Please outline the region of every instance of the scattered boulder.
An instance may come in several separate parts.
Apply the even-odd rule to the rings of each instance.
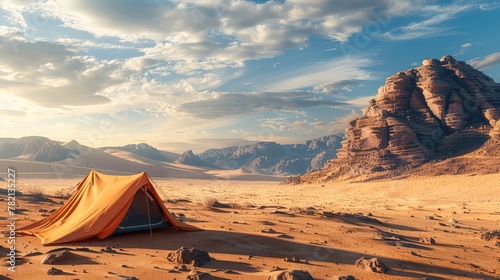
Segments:
[[[168,253],[167,258],[171,262],[179,264],[191,264],[196,267],[200,267],[207,263],[211,261],[212,259],[206,251],[200,250],[196,248],[186,248],[182,247],[176,251]]]
[[[386,273],[391,269],[388,267],[381,261],[377,258],[368,259],[364,257],[362,257],[355,262],[355,266],[359,268],[362,268],[369,271],[385,274]]]
[[[46,256],[41,262],[43,264],[58,264],[71,257],[73,253],[68,250],[63,250],[65,251],[51,253]]]
[[[500,239],[500,230],[492,230],[494,231],[489,231],[481,235],[481,239],[486,240],[488,241],[497,238],[495,239]]]
[[[47,272],[48,275],[63,275],[64,273],[63,271],[54,267],[51,267]]]
[[[187,275],[186,280],[196,280],[207,279],[211,277],[211,276],[209,273],[193,270]]]
[[[269,277],[268,280],[314,280],[314,279],[308,271],[302,270],[293,270],[291,271],[282,271],[273,276]]]

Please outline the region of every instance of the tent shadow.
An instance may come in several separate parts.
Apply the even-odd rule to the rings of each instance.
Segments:
[[[266,236],[248,233],[208,230],[194,232],[176,231],[172,228],[154,230],[152,238],[149,232],[142,232],[124,235],[111,236],[104,240],[97,240],[89,242],[78,242],[78,246],[105,246],[116,245],[123,249],[132,248],[173,251],[181,247],[195,247],[212,253],[253,255],[255,260],[259,257],[283,258],[287,256],[295,256],[301,259],[308,259],[311,265],[318,261],[334,264],[343,264],[354,265],[355,261],[362,257],[375,257],[366,254],[318,245],[297,243],[289,239],[282,239],[275,236]],[[428,273],[442,274],[445,270],[447,275],[485,279],[484,274],[430,264],[425,264],[408,260],[400,260],[389,257],[379,257],[392,269],[389,275],[417,278],[428,277]],[[249,268],[253,269],[251,261],[247,263],[236,263],[237,269],[233,268],[235,263],[222,260],[218,260],[209,267],[220,269],[228,268],[230,263],[233,271],[249,272]],[[310,266],[310,272],[314,273],[314,266]],[[432,279],[445,279],[433,276]]]

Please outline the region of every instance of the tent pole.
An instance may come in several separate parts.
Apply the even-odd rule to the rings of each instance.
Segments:
[[[152,239],[152,230],[150,214],[148,198],[147,190],[144,187],[145,197],[146,203],[148,214],[148,220],[150,231],[150,235]]]

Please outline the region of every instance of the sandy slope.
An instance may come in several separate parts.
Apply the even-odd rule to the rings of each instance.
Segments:
[[[345,182],[336,184],[285,186],[269,181],[244,181],[219,179],[207,180],[182,179],[156,180],[171,201],[165,204],[171,211],[186,216],[185,221],[204,229],[200,232],[175,232],[169,229],[154,231],[152,238],[147,232],[113,237],[103,240],[94,240],[59,246],[41,246],[37,237],[25,236],[17,238],[18,260],[17,273],[8,272],[6,267],[0,267],[1,274],[13,279],[101,279],[105,278],[118,279],[122,276],[134,276],[140,279],[186,279],[187,272],[168,272],[176,266],[165,259],[167,253],[182,246],[207,250],[216,260],[199,269],[219,278],[211,279],[266,279],[273,274],[273,267],[308,270],[316,279],[330,279],[334,275],[352,274],[358,279],[412,279],[424,277],[428,279],[500,279],[500,249],[494,246],[495,241],[480,240],[480,234],[485,230],[500,229],[500,193],[498,189],[500,174],[491,175],[469,176],[411,177],[403,180],[362,183]],[[43,218],[39,209],[57,209],[64,200],[57,198],[46,200],[26,194],[18,197],[18,227]],[[19,179],[18,190],[43,190],[47,193],[64,193],[77,183],[78,179],[51,180],[47,179]],[[39,264],[44,255],[22,257],[29,253],[43,252],[62,247],[76,248],[84,246],[90,248],[90,252],[73,251],[76,255],[67,264],[53,265]],[[376,274],[354,267],[355,260],[363,256],[377,256],[393,269],[386,275]],[[371,214],[384,225],[367,223],[359,220],[320,217],[323,211]],[[214,198],[221,202],[238,204],[232,209],[208,209],[201,203]],[[52,266],[62,269],[68,276],[49,276],[45,273]],[[429,245],[418,242],[419,237],[434,237],[437,245]],[[285,262],[282,258],[295,256],[310,264]],[[99,251],[107,246],[116,246],[118,252],[113,254]],[[0,217],[6,217],[6,200],[0,202]],[[457,220],[460,228],[450,227],[449,218]],[[2,238],[0,245],[7,247],[7,238]],[[276,233],[260,232],[271,227]],[[0,218],[2,228],[8,223],[4,218]],[[4,247],[1,251],[2,260],[7,252]],[[423,216],[433,216],[435,220],[426,220]],[[410,255],[410,250],[420,256]]]

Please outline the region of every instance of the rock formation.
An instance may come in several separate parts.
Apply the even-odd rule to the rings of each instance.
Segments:
[[[363,112],[362,116],[349,122],[346,137],[337,155],[338,159],[331,164],[345,163],[349,165],[351,171],[357,174],[396,168],[407,165],[416,166],[433,159],[441,159],[475,149],[491,138],[500,140],[500,85],[484,74],[465,63],[446,55],[439,60],[435,59],[424,60],[422,66],[389,77],[384,86],[379,88],[378,93]]]

